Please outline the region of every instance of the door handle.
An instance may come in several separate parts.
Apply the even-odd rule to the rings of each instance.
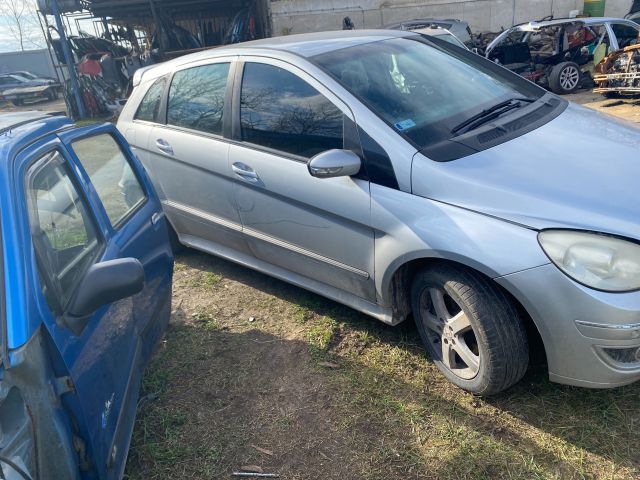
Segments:
[[[174,153],[173,149],[169,143],[162,139],[157,139],[156,142],[156,147],[161,151],[169,155],[174,155]]]
[[[156,225],[159,221],[165,217],[165,216],[164,212],[156,212],[152,215],[151,220],[152,225]]]
[[[240,162],[235,162],[237,163],[232,164],[232,169],[234,173],[241,177],[254,182],[259,180],[259,177],[257,173],[247,165]]]

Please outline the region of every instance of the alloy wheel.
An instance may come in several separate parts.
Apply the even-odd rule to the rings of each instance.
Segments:
[[[441,361],[444,367],[460,378],[468,380],[473,378],[479,373],[481,358],[477,338],[468,316],[450,295],[442,289],[436,288],[424,288],[420,298],[420,305],[422,322],[429,337],[435,348],[432,349],[436,357],[434,360]]]
[[[578,69],[573,65],[569,65],[561,72],[560,77],[560,84],[563,89],[567,91],[573,90],[578,85],[580,78],[580,73]]]

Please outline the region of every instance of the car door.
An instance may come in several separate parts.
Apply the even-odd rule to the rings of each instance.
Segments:
[[[231,174],[228,167],[229,142],[224,138],[225,114],[230,85],[228,81],[232,59],[224,58],[198,64],[189,64],[174,73],[169,84],[166,111],[166,123],[154,125],[149,138],[147,167],[162,191],[164,208],[171,222],[183,243],[209,250],[212,245],[221,245],[248,253],[248,248],[242,238],[240,217],[233,200]]]
[[[370,199],[369,182],[365,176],[320,179],[310,176],[306,162],[316,154],[332,149],[345,149],[344,125],[355,125],[350,109],[319,82],[303,71],[285,62],[260,58],[246,58],[236,77],[234,97],[235,142],[229,151],[231,168],[235,176],[235,196],[243,226],[243,231],[254,255],[260,260],[294,273],[370,300],[375,300],[373,280],[374,237],[370,222]]]
[[[168,232],[160,204],[141,168],[119,134],[110,125],[68,131],[45,144],[35,153],[28,169],[23,174],[30,227],[43,293],[44,323],[70,375],[81,412],[78,428],[80,435],[86,442],[86,450],[100,478],[110,479],[122,478],[132,429],[142,372],[154,346],[169,319],[173,260],[168,242]],[[100,307],[88,317],[82,327],[73,331],[61,319],[89,269],[99,263],[122,258],[138,259],[144,270],[144,287],[138,294]]]

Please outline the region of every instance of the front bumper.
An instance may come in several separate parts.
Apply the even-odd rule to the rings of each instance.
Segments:
[[[640,301],[640,292],[622,293],[611,293],[595,291],[574,282],[553,265],[549,264],[497,278],[496,281],[514,295],[529,313],[538,328],[545,346],[551,380],[560,383],[593,388],[609,388],[628,384],[640,380]]]

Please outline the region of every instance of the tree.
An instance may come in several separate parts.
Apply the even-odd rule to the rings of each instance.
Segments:
[[[43,47],[44,41],[37,17],[37,9],[35,0],[0,0],[0,23],[6,27],[7,31],[19,45],[22,52],[28,47]]]

